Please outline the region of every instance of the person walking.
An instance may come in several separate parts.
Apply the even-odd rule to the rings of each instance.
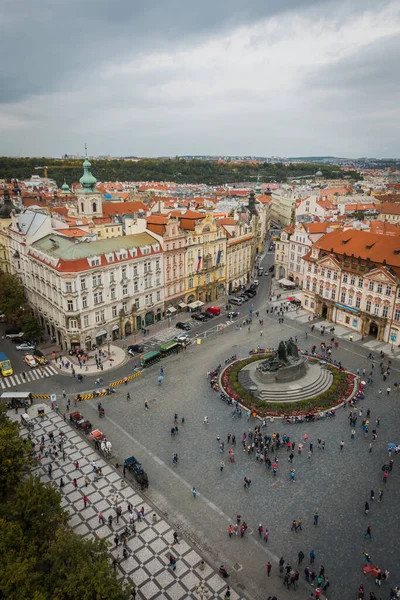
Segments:
[[[197,491],[195,487],[193,487],[192,490],[192,494],[194,499],[195,499],[197,495]]]
[[[85,509],[87,506],[87,504],[89,501],[88,497],[86,495],[83,497],[84,507]]]
[[[101,511],[98,516],[98,520],[99,524],[105,525],[103,524],[105,524],[105,520],[103,515]]]
[[[303,552],[304,551],[299,551],[298,556],[298,565],[301,565],[302,561],[303,561],[305,556]]]
[[[175,543],[179,544],[180,543],[179,541],[179,537],[177,532],[175,530],[173,533],[173,541],[174,545]]]
[[[315,512],[314,517],[314,526],[318,526],[318,522],[319,516],[317,512]]]
[[[224,461],[221,461],[220,464],[220,472],[223,472],[225,464]]]
[[[344,446],[344,442],[345,441],[341,440],[340,445],[340,450],[342,451]]]
[[[371,489],[370,494],[370,500],[373,501],[374,501],[375,496],[374,495],[374,491],[375,490]]]
[[[369,513],[370,507],[369,508],[369,504],[366,500],[365,504],[364,509],[366,515],[370,514]]]
[[[292,522],[291,531],[295,530],[296,533],[297,531],[297,525],[296,520],[293,520]]]
[[[148,400],[145,400],[144,405],[146,410],[150,409],[149,408]]]
[[[267,574],[269,578],[270,574],[272,566],[270,562],[269,560],[266,566],[267,568]]]
[[[76,489],[78,486],[77,480],[75,477],[73,480],[73,484]]]
[[[367,528],[365,535],[364,533],[364,538],[368,538],[367,537],[371,540],[373,540],[372,535],[372,527],[369,525]]]
[[[381,502],[383,497],[383,489],[381,488],[379,488],[378,492],[379,496],[378,501]]]
[[[310,564],[313,564],[315,560],[315,554],[314,550],[311,550],[309,554],[310,558]]]

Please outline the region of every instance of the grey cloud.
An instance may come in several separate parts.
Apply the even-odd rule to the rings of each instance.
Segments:
[[[5,58],[0,66],[0,103],[20,100],[29,95],[50,92],[61,89],[64,83],[74,87],[88,75],[96,71],[104,61],[114,57],[117,61],[128,54],[157,50],[193,43],[197,40],[245,23],[252,23],[263,18],[292,10],[301,11],[323,4],[325,0],[302,0],[300,6],[298,0],[286,0],[282,2],[274,0],[203,0],[197,3],[180,0],[154,0],[144,3],[138,0],[97,0],[93,2],[76,0],[41,0],[37,2],[30,0],[4,0],[0,14],[3,25],[0,37],[0,54]]]

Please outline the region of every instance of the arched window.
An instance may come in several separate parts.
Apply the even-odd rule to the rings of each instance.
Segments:
[[[97,212],[97,203],[95,202],[93,202],[92,206],[92,210],[93,212]]]
[[[81,212],[84,213],[84,205],[82,201],[81,206]]]

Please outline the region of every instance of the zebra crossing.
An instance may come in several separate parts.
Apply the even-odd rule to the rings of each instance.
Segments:
[[[25,372],[25,379],[21,373],[6,377],[0,379],[0,389],[4,390],[8,388],[23,384],[30,381],[34,381],[42,379],[58,374],[58,371],[51,365],[43,366],[43,374],[38,367]]]

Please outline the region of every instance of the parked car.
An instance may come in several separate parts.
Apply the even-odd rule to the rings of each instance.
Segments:
[[[242,294],[238,296],[238,298],[243,300],[243,302],[247,302],[249,299],[249,297],[247,296],[248,295]]]
[[[22,337],[13,337],[11,340],[12,343],[15,344],[19,344],[28,343],[29,345],[30,341],[26,339],[25,339]]]
[[[193,314],[192,318],[197,321],[203,322],[208,320],[208,316],[205,314],[203,313]]]
[[[37,366],[38,364],[34,357],[33,356],[28,354],[24,358],[25,363],[31,368],[33,368]]]
[[[20,338],[24,335],[20,328],[10,328],[5,331],[5,338],[7,339]]]
[[[243,304],[243,302],[244,302],[242,298],[238,298],[234,297],[229,299],[229,303],[235,305],[239,305],[239,306]]]
[[[255,285],[253,286],[258,287],[259,283],[259,280],[256,279],[256,281],[255,279],[252,285]],[[252,287],[251,285],[250,287]]]
[[[35,350],[35,346],[29,343],[26,343],[26,342],[16,346],[16,350],[19,351],[26,351],[30,352]]]
[[[187,322],[180,322],[176,323],[175,327],[182,330],[186,331],[190,331],[191,329],[191,327],[189,323]]]
[[[205,312],[211,315],[216,316],[220,315],[221,311],[220,307],[216,307],[212,306],[208,308],[207,308]]]
[[[128,346],[128,354],[132,356],[133,356],[136,354],[142,354],[144,351],[144,346],[141,344],[134,344],[136,345],[132,345]]]
[[[48,361],[46,357],[40,350],[36,349],[33,352],[33,356],[38,363],[42,365],[48,363]]]
[[[246,290],[245,290],[244,294],[248,295],[248,296],[252,297],[256,296],[257,293],[256,290],[248,289]]]

